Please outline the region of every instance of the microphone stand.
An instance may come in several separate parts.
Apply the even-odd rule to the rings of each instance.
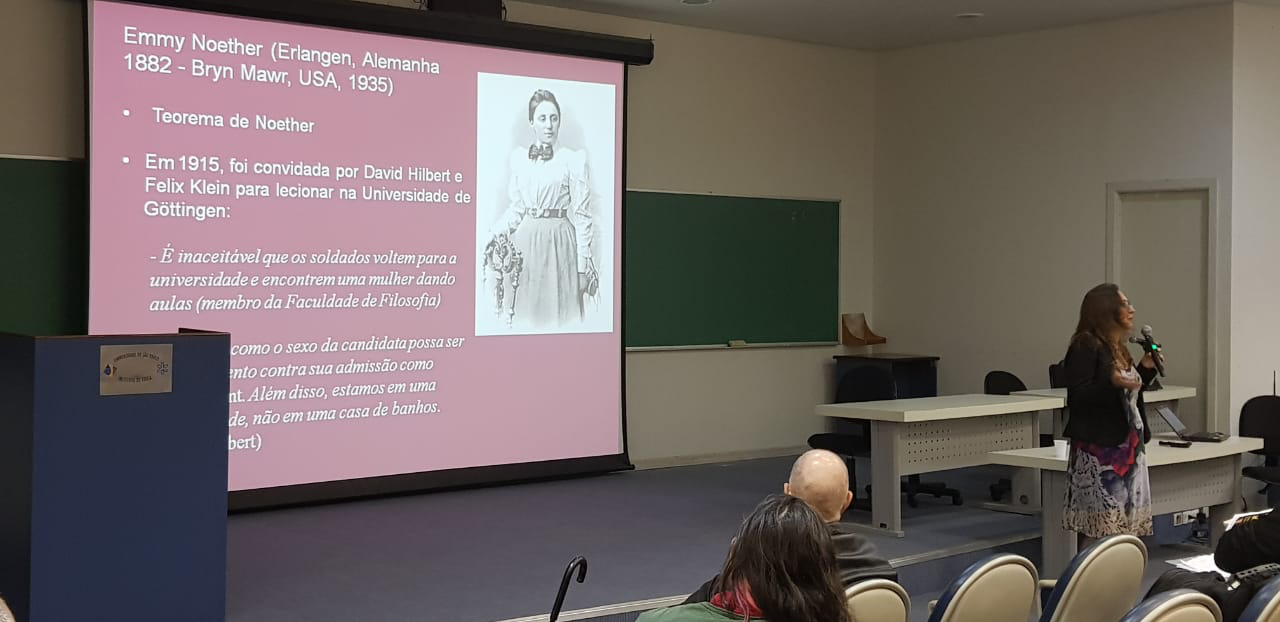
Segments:
[[[1154,377],[1148,386],[1145,391],[1149,392],[1154,391],[1158,391],[1164,389],[1158,377]]]

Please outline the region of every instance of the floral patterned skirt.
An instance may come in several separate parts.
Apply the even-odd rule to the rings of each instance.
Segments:
[[[1064,505],[1063,527],[1092,538],[1123,534],[1146,536],[1153,534],[1150,487],[1144,448],[1135,430],[1131,430],[1128,438],[1120,447],[1103,447],[1077,441],[1072,443],[1067,472],[1067,487]]]

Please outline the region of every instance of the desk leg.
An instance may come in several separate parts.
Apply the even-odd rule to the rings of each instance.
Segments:
[[[1010,467],[1011,475],[1010,499],[1008,503],[982,503],[983,508],[996,511],[1017,513],[1027,515],[1038,513],[1041,509],[1041,475],[1039,469]],[[1039,442],[1041,411],[1024,413],[1026,426],[1023,448],[1033,448],[1038,446]]]
[[[1043,494],[1042,531],[1042,557],[1040,570],[1041,578],[1052,579],[1059,578],[1077,552],[1077,537],[1076,532],[1065,530],[1062,526],[1066,484],[1066,473],[1061,471],[1041,470]]]
[[[902,426],[894,422],[871,421],[872,487],[872,526],[889,532],[898,537],[903,537],[901,521],[901,478],[900,457],[898,453],[898,438]]]
[[[1011,495],[1010,504],[1015,512],[1031,514],[1041,510],[1042,502],[1041,477],[1040,469],[1031,469],[1019,468],[1014,471],[1011,481]],[[1028,447],[1038,447],[1040,431],[1040,412],[1033,412],[1027,414],[1030,426],[1030,437]]]
[[[1039,469],[1017,468],[1013,471],[1011,478],[1011,498],[1008,507],[1009,511],[1029,515],[1041,511],[1042,503],[1041,476]]]
[[[1237,454],[1231,457],[1232,466],[1230,471],[1233,475],[1231,488],[1232,492],[1232,499],[1229,503],[1211,506],[1209,510],[1209,546],[1214,549],[1225,530],[1224,522],[1240,511],[1242,499],[1242,486],[1240,473],[1243,462],[1243,455]]]
[[[1065,407],[1063,408],[1055,409],[1052,411],[1053,423],[1053,439],[1061,439],[1065,438],[1064,435],[1067,413]]]

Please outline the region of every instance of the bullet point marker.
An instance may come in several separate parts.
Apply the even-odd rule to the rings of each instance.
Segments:
[[[131,161],[130,160],[129,157],[126,156],[122,158],[122,163],[127,164]]]
[[[130,111],[128,109],[124,109],[123,111],[123,115],[127,117],[130,115]]]

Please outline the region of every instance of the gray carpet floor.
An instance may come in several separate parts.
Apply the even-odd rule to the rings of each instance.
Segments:
[[[567,610],[687,594],[717,571],[738,521],[766,494],[780,491],[792,461],[789,457],[722,464],[627,472],[602,476],[408,496],[234,515],[229,520],[228,587],[229,622],[273,622],[317,620],[487,622],[549,613],[566,564],[577,554],[589,560],[586,583],[572,585],[563,608]],[[1002,474],[998,469],[978,468],[932,475],[965,492],[965,508],[924,497],[918,509],[903,508],[906,538],[873,537],[885,557],[901,559],[982,541],[1024,538],[1038,530],[1038,518],[977,509],[988,484]],[[922,574],[937,574],[926,583],[936,586],[957,571],[950,567],[927,569],[923,563],[904,571],[904,580],[923,581]],[[845,520],[868,522],[868,512],[850,511]],[[937,594],[912,594],[927,599]]]

